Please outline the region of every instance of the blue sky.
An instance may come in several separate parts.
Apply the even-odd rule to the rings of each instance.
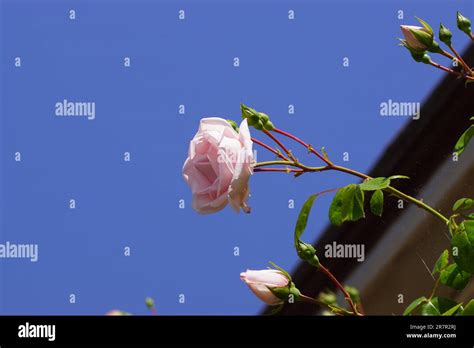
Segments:
[[[415,24],[416,14],[437,28],[440,20],[453,30],[455,47],[465,47],[468,38],[455,29],[455,10],[472,17],[473,9],[471,1],[101,1],[2,1],[1,6],[1,128],[0,243],[31,243],[39,245],[39,261],[0,259],[0,314],[102,314],[114,308],[145,315],[144,297],[153,296],[160,314],[257,314],[263,306],[239,279],[241,270],[265,268],[270,260],[291,271],[299,261],[292,246],[292,233],[298,210],[309,194],[355,181],[344,174],[326,173],[295,178],[281,174],[257,173],[251,180],[251,215],[236,214],[229,209],[204,217],[191,210],[191,194],[180,174],[189,143],[202,117],[215,116],[239,120],[240,101],[267,113],[278,127],[293,132],[316,147],[325,146],[333,161],[342,163],[342,154],[349,151],[350,161],[343,164],[366,172],[405,123],[414,122],[404,117],[380,117],[380,103],[387,101],[422,102],[444,73],[412,61],[405,49],[397,46],[400,23]],[[96,119],[55,117],[55,103],[63,100],[96,102]],[[314,241],[328,223],[327,211],[331,196],[326,196],[317,203],[304,239]],[[259,149],[259,161],[273,156]],[[14,162],[14,152],[21,152],[22,162]],[[124,151],[131,154],[131,162],[123,162]],[[69,10],[76,10],[76,20],[69,20]],[[295,20],[288,20],[288,10],[295,10]],[[131,57],[131,67],[124,67],[124,57]],[[76,209],[69,209],[69,199],[76,199]],[[288,115],[289,104],[295,105],[295,115]],[[179,209],[178,200],[185,199],[186,209]],[[178,20],[178,11],[185,10],[185,20]],[[178,113],[179,104],[185,105],[185,116]],[[21,67],[14,67],[15,57],[21,57]],[[288,209],[288,200],[295,200],[295,209]],[[239,68],[233,66],[234,57],[241,59]],[[349,57],[349,67],[343,67],[343,57]],[[69,294],[75,294],[76,303],[69,303]],[[404,12],[404,20],[397,19],[399,9]],[[240,248],[240,256],[233,256],[234,247]],[[124,256],[124,247],[130,247],[130,256]],[[185,295],[185,303],[179,303],[180,293]],[[319,163],[308,155],[307,163]],[[254,136],[264,140],[264,136],[253,131]]]

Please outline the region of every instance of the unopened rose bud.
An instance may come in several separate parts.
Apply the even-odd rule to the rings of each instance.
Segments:
[[[317,257],[315,248],[311,245],[307,243],[300,241],[298,241],[297,248],[297,253],[300,258],[305,261],[312,265],[312,266],[319,267],[320,265],[318,257]]]
[[[401,29],[406,41],[407,45],[412,49],[416,51],[424,51],[428,49],[431,45],[433,40],[429,33],[425,28],[416,26],[401,25]]]
[[[285,298],[285,293],[287,298],[289,293],[290,279],[279,270],[267,269],[269,270],[248,270],[240,274],[241,280],[245,282],[254,294],[261,300],[269,305],[278,305],[283,303]],[[278,293],[278,296],[275,294]]]
[[[265,130],[270,131],[274,129],[275,128],[272,122],[270,121],[266,121],[268,122],[264,123],[264,128]]]
[[[471,22],[468,18],[464,16],[458,11],[457,14],[457,27],[462,31],[465,33],[470,36],[471,34]]]
[[[410,53],[413,59],[417,62],[422,62],[426,64],[428,64],[431,60],[430,61],[430,56],[425,52],[427,51],[417,51],[413,49],[407,44],[406,40],[400,39],[400,45],[406,48]]]
[[[264,123],[262,124],[267,124],[265,123],[269,122],[269,116],[267,114],[259,112],[260,120]]]
[[[452,34],[450,30],[442,24],[440,24],[439,34],[439,38],[441,42],[445,43],[446,45],[451,46],[451,42]]]
[[[264,128],[263,122],[260,119],[255,125],[254,123],[254,128],[258,130],[263,130]]]

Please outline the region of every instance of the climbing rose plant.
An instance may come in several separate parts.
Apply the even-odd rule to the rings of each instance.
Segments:
[[[205,118],[200,121],[199,129],[190,144],[188,156],[183,167],[183,175],[193,194],[193,207],[197,212],[205,214],[218,212],[228,204],[236,211],[251,212],[248,203],[250,177],[256,173],[278,172],[291,174],[298,177],[304,174],[328,171],[342,172],[362,180],[336,190],[328,190],[310,195],[302,206],[294,230],[294,249],[300,258],[327,276],[337,289],[341,291],[347,303],[345,306],[338,304],[334,293],[324,291],[315,298],[304,295],[298,290],[289,273],[272,263],[273,268],[265,270],[248,270],[240,275],[241,279],[259,299],[278,310],[288,302],[300,301],[326,307],[326,314],[362,316],[364,312],[357,289],[342,285],[330,271],[319,261],[315,247],[301,239],[306,227],[311,210],[317,198],[324,194],[335,192],[329,211],[329,220],[334,225],[339,226],[346,222],[363,219],[366,215],[365,201],[369,200],[368,208],[372,214],[380,217],[383,213],[385,195],[392,195],[415,205],[429,213],[445,227],[450,237],[450,247],[442,252],[432,271],[432,275],[436,278],[431,294],[417,298],[407,307],[403,314],[444,315],[474,315],[474,299],[464,303],[436,296],[436,290],[440,284],[459,290],[465,289],[474,272],[474,199],[462,198],[454,203],[452,216],[446,216],[423,201],[399,191],[396,187],[397,180],[410,179],[402,175],[391,175],[375,178],[333,162],[323,148],[318,150],[305,141],[289,132],[276,127],[268,115],[241,103],[242,121],[239,128],[236,122],[220,118]],[[465,80],[467,84],[474,81],[474,73],[453,46],[451,31],[441,23],[438,38],[450,51],[444,50],[435,39],[433,30],[428,23],[418,18],[422,26],[402,25],[401,30],[404,38],[399,41],[409,52],[415,61],[430,65]],[[320,166],[312,166],[303,162],[295,156],[289,144],[303,147],[320,162]],[[474,133],[474,124],[461,135],[453,150],[459,155],[463,153]],[[275,157],[269,161],[256,162],[251,148],[254,144],[265,149]],[[457,27],[474,41],[469,19],[457,12]],[[448,58],[452,62],[453,69],[432,60],[428,52]],[[266,136],[269,144],[250,135],[249,126],[257,133]]]

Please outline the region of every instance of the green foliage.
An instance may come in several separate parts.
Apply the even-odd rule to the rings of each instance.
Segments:
[[[458,264],[452,264],[441,270],[440,275],[440,282],[445,285],[457,290],[461,290],[465,288],[469,282],[471,276],[470,274],[459,269]]]
[[[364,208],[364,194],[359,185],[351,184],[337,191],[329,210],[329,218],[332,224],[339,226],[346,221],[356,221],[364,217],[365,217]]]
[[[462,154],[468,145],[471,139],[474,135],[474,125],[471,125],[460,137],[455,145],[454,150],[457,154],[459,156]]]
[[[461,198],[455,202],[452,209],[454,213],[455,212],[465,210],[467,210],[473,207],[474,207],[474,200],[470,198]]]
[[[446,312],[450,310],[454,307],[458,305],[456,302],[450,299],[442,297],[435,297],[423,304],[421,308],[421,314],[431,316],[439,316]]]
[[[382,190],[376,190],[373,194],[370,201],[370,207],[371,211],[374,215],[381,216],[382,216],[383,210],[384,199],[384,195]]]
[[[432,272],[433,277],[435,275],[448,266],[449,260],[449,252],[448,250],[444,250],[436,262]]]
[[[423,304],[427,302],[429,300],[424,296],[423,296],[414,300],[405,310],[403,314],[405,316],[409,315],[417,309]]]
[[[306,228],[309,215],[311,211],[311,209],[318,194],[314,194],[309,197],[305,202],[298,216],[295,228],[294,238],[296,243],[300,238],[304,232]]]
[[[454,306],[450,309],[443,313],[442,312],[442,316],[451,316],[456,315],[461,312],[462,312],[462,303],[460,303]]]
[[[316,254],[316,251],[313,246],[307,243],[300,241],[300,238],[306,229],[307,223],[308,218],[315,200],[318,194],[314,194],[309,197],[303,205],[298,217],[295,228],[294,237],[294,242],[295,248],[299,257],[310,264],[316,267],[319,267],[319,260]]]
[[[474,299],[472,299],[464,308],[461,314],[461,315],[466,316],[474,316]]]
[[[461,270],[474,274],[474,220],[465,220],[454,230],[451,243],[452,245],[452,254],[455,261]]]
[[[359,185],[362,191],[372,191],[384,189],[390,185],[390,179],[388,178],[383,177],[380,177],[371,179],[365,181]]]

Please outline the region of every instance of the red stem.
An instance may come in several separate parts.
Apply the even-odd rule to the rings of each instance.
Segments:
[[[251,138],[252,142],[253,142],[263,147],[276,155],[282,159],[286,161],[291,161],[280,152],[277,151],[273,148],[257,139],[253,138]]]
[[[310,145],[305,142],[297,137],[291,134],[277,128],[274,128],[273,131],[280,134],[285,136],[297,142],[302,145],[306,148],[312,153],[314,154],[323,161],[330,166],[333,166],[332,162],[317,151]]]
[[[463,59],[454,48],[451,44],[449,47],[463,67],[463,68],[466,72],[466,74],[471,74],[471,70],[470,68]]]
[[[474,77],[471,77],[455,71],[439,64],[435,62],[431,61],[430,60],[429,64],[437,68],[447,72],[453,74],[457,76],[463,77],[470,80],[474,80]]]
[[[327,268],[320,264],[320,270],[324,272],[333,283],[344,295],[346,300],[349,304],[354,314],[360,316],[361,314],[357,311],[356,306],[352,300],[352,299],[347,291],[343,286]]]
[[[287,149],[285,145],[278,140],[275,136],[268,131],[264,129],[263,132],[265,134],[269,137],[282,149],[283,149],[286,154],[294,161],[295,159],[290,150]]]

